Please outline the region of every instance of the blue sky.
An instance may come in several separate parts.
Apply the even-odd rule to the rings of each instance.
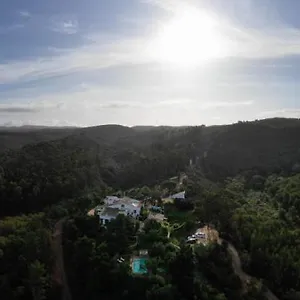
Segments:
[[[298,16],[300,1],[296,0],[186,0],[54,0],[50,1],[30,0],[2,0],[0,7],[0,124],[13,125],[35,124],[42,125],[69,125],[86,126],[110,123],[129,125],[175,125],[220,124],[271,117],[300,117],[300,71],[300,20]],[[207,15],[214,22],[211,31],[205,20],[198,23],[197,18],[207,19]],[[191,29],[186,22],[195,15],[196,19]],[[183,12],[187,12],[187,18],[182,18]],[[170,35],[176,31],[175,38]]]

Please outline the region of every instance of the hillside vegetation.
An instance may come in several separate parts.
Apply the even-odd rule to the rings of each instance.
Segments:
[[[20,149],[6,151],[0,155],[0,196],[2,207],[0,215],[13,215],[22,212],[31,212],[38,211],[44,207],[80,193],[86,189],[110,187],[117,189],[126,189],[140,185],[152,185],[186,170],[190,168],[190,163],[203,177],[216,181],[221,181],[230,176],[234,176],[241,173],[288,173],[299,170],[300,156],[300,120],[271,119],[262,121],[241,123],[226,126],[204,127],[174,127],[130,128],[117,125],[110,125],[80,129],[66,129],[65,133],[73,133],[64,138],[27,145]],[[41,136],[41,130],[29,132],[33,135],[37,133]],[[45,135],[45,140],[50,136]],[[14,137],[18,140],[18,135]]]
[[[214,300],[275,300],[300,300],[300,230],[300,121],[291,119],[271,119],[223,126],[173,127],[125,127],[117,125],[110,125],[87,128],[28,128],[3,130],[0,135],[0,195],[0,294],[3,299],[23,300],[28,299],[63,299],[66,286],[73,299],[77,299]],[[144,210],[140,220],[120,216],[104,227],[99,225],[98,217],[87,216],[87,211],[99,204],[107,194],[123,195],[125,190],[128,196],[147,200],[150,205],[162,205],[168,221],[161,224],[153,220],[143,223],[150,211]],[[202,224],[212,224],[222,238],[208,245],[187,245],[186,238]],[[132,273],[130,261],[142,249],[148,249],[147,275],[137,276]],[[163,202],[163,197],[184,189],[188,200]],[[233,246],[238,250],[232,255]],[[237,269],[237,260],[242,262]]]

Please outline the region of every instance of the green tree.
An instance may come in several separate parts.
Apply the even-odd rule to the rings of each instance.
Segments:
[[[28,283],[30,287],[32,294],[32,298],[35,300],[41,300],[46,299],[46,294],[49,283],[49,274],[47,274],[47,269],[46,271],[45,266],[37,260],[30,264],[29,269],[29,276]]]

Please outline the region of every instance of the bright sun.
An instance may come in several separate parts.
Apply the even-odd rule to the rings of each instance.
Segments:
[[[218,29],[218,21],[208,14],[209,13],[199,11],[195,9],[185,9],[175,14],[174,18],[168,22],[159,29],[158,37],[154,41],[151,48],[152,55],[159,61],[166,62],[183,66],[191,66],[223,56],[225,51],[225,43]]]

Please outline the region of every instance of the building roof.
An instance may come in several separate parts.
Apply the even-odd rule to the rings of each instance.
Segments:
[[[106,196],[106,198],[105,199],[114,201],[118,201],[121,199],[119,197],[115,196]]]
[[[113,204],[124,204],[131,205],[137,207],[143,206],[141,205],[143,204],[139,201],[128,197],[122,197],[124,198],[120,198]]]
[[[106,216],[115,217],[119,214],[120,210],[117,208],[105,207],[103,211],[100,215],[101,216]]]
[[[132,204],[138,204],[138,205],[142,203],[138,200],[128,197],[124,197],[119,200]]]
[[[170,198],[177,199],[185,199],[185,191],[181,191],[183,192],[180,192],[170,196]]]

